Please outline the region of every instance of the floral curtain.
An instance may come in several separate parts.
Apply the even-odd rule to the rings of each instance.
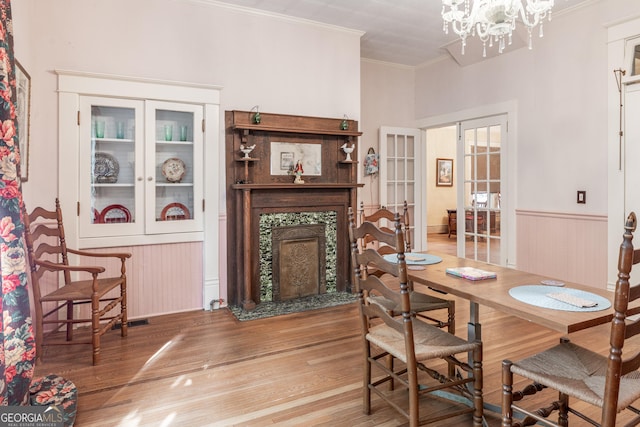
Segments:
[[[21,189],[19,164],[20,160],[18,137],[20,130],[16,121],[15,62],[13,47],[13,33],[10,0],[0,0],[0,264],[2,275],[2,293],[0,301],[2,313],[0,336],[0,405],[26,405],[29,400],[29,389],[33,374],[35,362],[35,345],[30,312],[24,244],[24,227],[20,214],[23,201]]]

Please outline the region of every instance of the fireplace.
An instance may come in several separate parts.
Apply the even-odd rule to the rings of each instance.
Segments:
[[[283,300],[301,295],[336,292],[349,292],[351,288],[351,276],[348,235],[347,210],[357,205],[357,188],[363,186],[357,182],[357,139],[360,135],[357,121],[340,118],[324,118],[265,113],[261,112],[261,121],[257,124],[253,113],[245,111],[227,111],[225,115],[226,133],[227,256],[228,292],[229,303],[250,310],[262,301]],[[285,237],[274,244],[270,227],[268,240],[263,238],[263,218],[275,218],[282,216],[296,220],[274,221],[273,230],[279,227],[299,226],[306,230],[276,232],[276,238]],[[295,159],[307,161],[303,183],[294,183],[294,177],[287,173],[290,162]],[[356,146],[352,159],[347,157],[341,146]],[[248,157],[243,155],[242,146],[255,147]],[[303,283],[303,276],[314,276],[314,282]],[[312,220],[300,220],[306,216],[317,217]],[[296,270],[306,270],[305,274],[297,275]],[[324,225],[325,231],[321,232],[317,225]],[[300,252],[311,256],[300,257]]]
[[[272,229],[272,268],[273,274],[272,289],[273,301],[281,301],[326,293],[326,255],[325,226],[320,224],[277,227]]]

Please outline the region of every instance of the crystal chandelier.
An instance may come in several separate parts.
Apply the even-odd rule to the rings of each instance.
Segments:
[[[529,37],[529,49],[532,49],[532,32],[534,27],[540,24],[539,35],[543,37],[543,30],[542,21],[546,18],[551,19],[551,10],[554,5],[554,0],[442,0],[443,7],[442,15],[444,22],[443,30],[448,35],[449,23],[453,31],[462,39],[462,53],[464,55],[467,37],[477,35],[483,43],[483,57],[486,57],[486,48],[487,42],[491,48],[494,43],[498,43],[498,52],[502,53],[507,42],[510,46],[512,40],[512,34],[516,27],[516,21],[518,17],[528,29]]]

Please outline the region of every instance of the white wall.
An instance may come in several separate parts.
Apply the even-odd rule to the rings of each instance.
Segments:
[[[360,145],[359,181],[365,184],[359,191],[359,200],[363,200],[366,206],[379,206],[379,181],[376,174],[364,177],[362,164],[369,147],[373,147],[375,151],[379,154],[379,130],[381,126],[415,128],[414,117],[415,93],[414,68],[393,64],[384,63],[368,60],[362,60],[361,85],[362,89],[361,96],[362,116],[361,125],[362,135]]]
[[[345,114],[358,121],[360,116],[360,33],[260,14],[224,7],[212,2],[192,0],[58,0],[54,1],[22,0],[12,3],[15,33],[15,53],[32,77],[31,167],[29,180],[24,187],[25,197],[33,204],[50,199],[57,191],[55,163],[51,160],[57,158],[56,77],[52,70],[63,69],[217,85],[223,87],[221,110],[248,109],[259,103],[261,111],[318,116],[341,117]]]
[[[12,2],[15,38],[15,55],[31,75],[32,87],[29,178],[22,188],[27,206],[49,205],[64,182],[57,182],[58,146],[58,118],[55,70],[71,70],[222,86],[221,124],[225,110],[248,110],[257,104],[265,112],[341,118],[346,114],[350,119],[360,120],[360,32],[301,21],[275,15],[251,13],[245,9],[228,7],[209,0],[59,0],[53,1],[21,0]],[[219,163],[205,165],[206,185],[220,185],[219,215],[222,278],[225,282],[226,246],[224,171],[224,126],[221,127],[219,154]]]
[[[427,130],[427,161],[427,181],[424,187],[428,196],[427,201],[427,228],[428,233],[448,232],[448,209],[456,209],[457,205],[455,186],[447,187],[440,187],[436,186],[436,180],[437,170],[436,163],[438,158],[448,158],[454,160],[454,166],[456,163],[456,143],[457,129],[454,125],[445,127],[437,128]],[[453,172],[454,176],[458,171],[454,168]]]
[[[484,105],[515,101],[517,105],[518,134],[509,136],[509,142],[517,144],[517,208],[546,211],[603,214],[607,213],[607,81],[613,78],[612,70],[607,69],[607,43],[606,23],[640,13],[640,2],[625,0],[601,0],[566,14],[554,14],[553,20],[544,26],[545,35],[542,39],[534,37],[533,50],[521,49],[466,67],[460,67],[451,58],[418,69],[416,73],[416,117],[422,118],[454,113]],[[576,190],[587,190],[587,204],[576,204]]]
[[[402,94],[408,80],[388,78],[388,71],[382,63],[373,68],[363,63],[363,95],[362,120],[375,129],[382,125],[396,126],[395,121],[415,120],[408,126],[434,126],[477,117],[470,113],[488,111],[509,113],[509,151],[515,153],[515,164],[509,165],[514,210],[533,212],[551,212],[555,223],[561,224],[568,217],[588,218],[591,222],[586,229],[601,229],[611,204],[607,186],[607,147],[612,138],[608,129],[609,111],[616,106],[609,102],[608,94],[614,81],[613,69],[607,66],[607,28],[616,23],[640,16],[640,2],[633,0],[594,0],[566,13],[554,13],[553,20],[544,26],[545,38],[534,37],[533,49],[506,50],[504,54],[463,68],[450,57],[415,68],[415,110],[412,115],[396,111],[397,102],[391,103],[373,97],[380,89],[370,82],[385,82],[383,93],[393,93],[396,86]],[[515,246],[530,245],[529,237],[516,236],[515,217],[510,228],[509,263],[517,263]],[[583,258],[583,263],[598,271],[598,281],[603,282],[607,261],[594,252]],[[586,190],[587,204],[576,204],[576,190]],[[531,271],[540,270],[545,260],[526,260]],[[541,244],[548,240],[544,230],[538,230],[536,234]],[[591,242],[596,249],[608,244],[604,238]],[[563,236],[569,243],[576,241],[565,226]],[[518,228],[526,227],[530,224],[518,224]],[[579,253],[589,254],[588,248]],[[615,239],[619,246],[618,230]]]

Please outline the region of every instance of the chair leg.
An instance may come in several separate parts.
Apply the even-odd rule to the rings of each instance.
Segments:
[[[409,423],[410,427],[415,427],[419,426],[419,386],[417,378],[417,367],[414,365],[408,364],[407,369],[408,381],[409,387],[408,391],[409,395]]]
[[[455,327],[455,301],[450,300],[448,310],[448,319],[447,321],[448,325],[447,329],[450,334],[455,335],[456,332]],[[449,361],[448,374],[451,378],[455,377],[455,364]]]
[[[42,361],[43,359],[43,341],[44,337],[43,328],[43,320],[37,317],[36,320],[36,337],[35,335],[36,341],[36,358]]]
[[[482,388],[483,390],[483,354],[482,345],[480,344],[473,353],[474,397],[474,404],[473,423],[474,427],[483,427],[484,404]]]
[[[121,337],[127,337],[128,333],[128,321],[127,310],[126,287],[126,280],[121,286],[121,325]]]
[[[559,403],[558,424],[561,426],[565,427],[569,426],[568,414],[569,400],[568,395],[559,392]]]
[[[99,310],[99,302],[97,299],[93,299],[91,304],[92,306],[92,337],[93,359],[93,365],[97,365],[100,360],[100,328],[99,317],[100,319]]]
[[[363,411],[365,415],[370,415],[371,411],[371,391],[370,387],[372,375],[372,369],[370,360],[371,354],[371,350],[369,342],[365,341],[364,361],[363,378]]]
[[[512,392],[513,388],[513,374],[511,371],[512,362],[508,360],[504,360],[502,364],[502,427],[511,427],[513,419],[513,409],[512,411],[513,396]]]
[[[73,311],[74,307],[73,305],[73,301],[68,301],[64,304],[66,304],[67,314],[66,313],[68,322],[66,324],[66,337],[67,341],[72,341],[73,337]]]

